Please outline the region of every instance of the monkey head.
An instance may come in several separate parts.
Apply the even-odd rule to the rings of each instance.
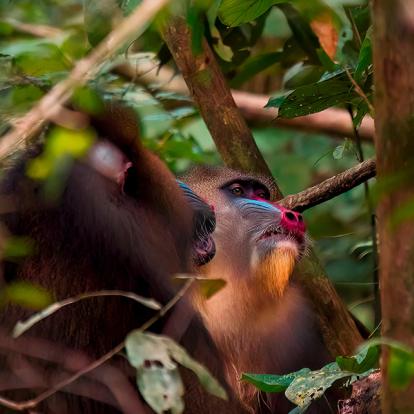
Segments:
[[[212,207],[205,202],[186,184],[178,180],[178,184],[183,194],[193,213],[193,261],[196,266],[200,266],[209,262],[215,256],[215,244],[211,234],[215,228],[215,215]],[[133,174],[133,164],[124,152],[108,140],[100,139],[91,149],[88,154],[87,163],[102,175],[115,184],[120,192],[127,194],[131,186],[128,179],[129,175]]]
[[[236,278],[249,279],[254,279],[256,283],[262,283],[265,290],[273,296],[278,296],[282,295],[289,281],[295,265],[305,253],[307,244],[306,227],[301,214],[287,209],[269,200],[271,191],[269,183],[260,177],[244,174],[227,169],[219,168],[197,167],[188,174],[184,179],[191,187],[209,203],[213,205],[216,214],[217,224],[213,237],[217,247],[216,258],[202,271],[215,277],[222,277],[228,280]]]

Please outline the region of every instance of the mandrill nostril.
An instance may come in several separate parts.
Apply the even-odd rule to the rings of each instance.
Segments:
[[[285,217],[290,221],[296,221],[296,217],[294,213],[289,211],[288,211],[285,213]]]
[[[299,222],[303,222],[303,218],[301,214],[298,214],[297,217]]]

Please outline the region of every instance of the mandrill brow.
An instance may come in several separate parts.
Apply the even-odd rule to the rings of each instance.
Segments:
[[[323,342],[315,314],[295,275],[297,264],[306,253],[308,242],[304,220],[299,213],[270,202],[271,184],[262,177],[243,173],[226,168],[196,167],[182,178],[194,191],[213,207],[216,215],[216,228],[212,234],[216,247],[216,256],[198,270],[208,278],[223,278],[227,285],[208,300],[195,295],[194,302],[200,311],[207,327],[224,358],[227,377],[245,408],[252,413],[286,414],[295,407],[281,394],[268,394],[259,392],[253,385],[240,381],[242,373],[285,374],[304,368],[317,369],[329,362],[331,358]],[[326,401],[311,405],[308,412],[315,414],[329,412]]]

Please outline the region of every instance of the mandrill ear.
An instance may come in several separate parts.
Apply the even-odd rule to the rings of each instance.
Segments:
[[[216,250],[214,241],[211,234],[214,232],[216,223],[215,214],[213,208],[209,205],[201,198],[187,185],[178,179],[177,181],[194,213],[194,225],[193,244],[194,246],[193,259],[195,266],[200,266],[206,264],[214,257]]]

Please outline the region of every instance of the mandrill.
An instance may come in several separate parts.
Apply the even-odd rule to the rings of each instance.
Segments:
[[[212,261],[200,268],[200,272],[211,278],[222,278],[227,282],[226,286],[208,301],[196,296],[194,299],[212,336],[223,355],[227,377],[248,411],[256,413],[288,413],[294,406],[281,394],[262,394],[252,385],[240,381],[242,372],[274,374],[285,374],[304,368],[318,369],[331,360],[316,324],[316,317],[301,288],[292,276],[296,264],[306,252],[308,243],[303,220],[301,215],[270,202],[270,183],[260,177],[248,175],[225,168],[197,167],[182,179],[198,194],[214,207],[217,224],[213,236],[216,247],[216,255]],[[310,407],[309,412],[321,413],[330,412],[325,401]]]

